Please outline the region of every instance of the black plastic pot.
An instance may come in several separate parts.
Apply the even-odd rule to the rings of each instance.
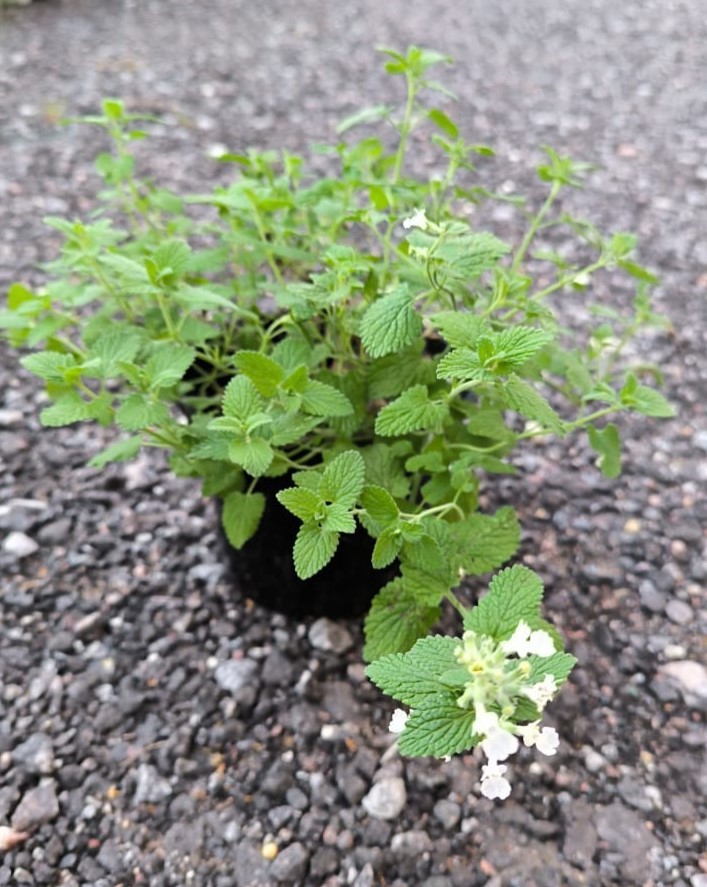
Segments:
[[[302,581],[295,573],[292,550],[301,522],[286,510],[275,498],[275,492],[292,485],[287,476],[278,478],[261,478],[257,488],[266,495],[266,505],[258,532],[238,551],[228,543],[222,528],[221,534],[225,550],[230,562],[233,577],[240,592],[263,607],[294,617],[311,616],[326,616],[333,619],[360,617],[367,612],[375,594],[395,573],[394,568],[378,570],[371,566],[371,556],[375,541],[360,526],[354,534],[341,534],[336,552],[329,564],[313,577]]]

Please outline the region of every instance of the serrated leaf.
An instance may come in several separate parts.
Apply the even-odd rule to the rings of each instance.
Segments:
[[[547,674],[552,674],[555,678],[558,687],[566,681],[573,668],[577,661],[575,657],[570,654],[562,652],[556,652],[548,657],[540,657],[533,655],[527,657],[531,667],[531,671],[527,682],[533,684],[540,683]]]
[[[240,466],[253,477],[259,477],[265,473],[273,460],[274,452],[268,442],[259,437],[252,437],[248,440],[240,437],[230,441],[228,445],[228,456],[230,460]]]
[[[615,424],[611,423],[600,429],[592,425],[587,426],[588,439],[591,446],[599,455],[597,465],[606,477],[615,478],[621,473],[621,442],[618,428]]]
[[[115,420],[119,426],[126,430],[131,431],[141,430],[151,425],[160,425],[169,420],[169,411],[166,405],[160,402],[150,402],[142,394],[136,393],[127,397],[120,405],[116,411]]]
[[[438,363],[436,372],[437,378],[447,380],[455,379],[463,381],[470,381],[483,378],[488,375],[484,369],[478,353],[470,348],[458,348],[442,356]]]
[[[335,502],[347,508],[353,508],[363,488],[365,475],[365,464],[363,458],[357,450],[350,450],[340,454],[325,467],[319,488],[320,495],[323,499]]]
[[[410,482],[403,470],[400,450],[402,446],[408,453],[411,446],[408,441],[398,441],[391,444],[377,443],[367,447],[362,451],[366,467],[366,478],[373,484],[385,487],[395,498],[403,498],[408,494],[410,487]]]
[[[416,384],[431,384],[435,379],[435,368],[433,362],[422,357],[421,347],[407,349],[402,352],[377,359],[369,363],[366,372],[366,381],[368,398],[373,400],[395,397],[408,388]]]
[[[544,427],[562,436],[565,432],[564,423],[548,402],[533,388],[518,376],[511,374],[506,381],[502,390],[509,407],[523,416],[539,423]]]
[[[438,636],[418,637],[430,629],[432,622],[417,632],[418,639],[409,651],[382,655],[373,649],[369,651],[369,621],[373,612],[373,607],[366,621],[367,642],[363,657],[376,659],[366,669],[366,676],[386,694],[412,708],[422,705],[430,695],[449,693],[453,686],[442,683],[441,676],[458,665],[453,652],[461,644],[458,638]],[[406,623],[401,608],[394,607],[394,596],[392,596],[390,612],[385,622],[385,629],[395,633],[398,622]],[[376,624],[374,634],[371,640],[373,647],[385,646],[385,631],[380,631]],[[400,580],[392,580],[374,599],[374,604],[382,594],[399,593],[396,583]],[[406,625],[397,627],[398,632],[405,631]],[[379,644],[372,643],[379,637]]]
[[[338,545],[339,533],[324,530],[311,523],[306,523],[301,526],[296,538],[294,548],[294,560],[295,570],[299,578],[304,580],[314,575],[328,563],[334,555]]]
[[[149,357],[144,368],[152,390],[170,387],[182,379],[188,369],[196,358],[196,350],[190,346],[174,343],[170,343],[156,348]]]
[[[447,403],[430,401],[426,385],[416,385],[404,392],[394,401],[381,409],[376,418],[375,427],[376,433],[382,436],[394,436],[403,435],[413,431],[424,430],[439,431],[448,415]]]
[[[349,400],[342,392],[330,385],[316,380],[308,380],[301,394],[303,410],[316,416],[333,417],[347,416],[353,414],[353,407]]]
[[[448,236],[434,250],[434,257],[444,260],[443,272],[449,277],[465,282],[476,280],[485,272],[494,269],[500,260],[509,250],[509,246],[488,232],[476,232],[453,236]]]
[[[387,490],[379,486],[369,485],[365,487],[361,496],[361,504],[371,518],[378,523],[386,526],[397,521],[399,514],[399,509],[393,498]]]
[[[361,340],[367,352],[374,358],[400,352],[410,345],[420,336],[422,329],[422,317],[415,311],[413,300],[406,286],[382,296],[372,303],[365,312],[361,321]]]
[[[229,542],[234,548],[239,549],[256,533],[265,508],[266,502],[264,494],[258,492],[247,493],[235,491],[228,494],[224,499],[222,514],[222,524]]]
[[[86,401],[75,391],[62,396],[52,405],[42,410],[39,417],[42,425],[46,427],[58,427],[93,418],[90,404]]]
[[[272,422],[270,441],[275,446],[285,446],[299,441],[304,438],[322,421],[322,417],[311,417],[290,413],[279,417]]]
[[[293,472],[292,478],[298,487],[310,490],[318,495],[322,477],[322,473],[315,469],[309,469],[300,471]]]
[[[153,254],[152,258],[161,274],[163,275],[170,272],[177,278],[183,276],[189,265],[191,257],[191,249],[185,241],[177,239],[162,241]]]
[[[449,692],[445,694],[430,695],[412,710],[398,741],[398,749],[401,754],[408,756],[432,756],[441,758],[466,751],[474,747],[472,727],[476,715],[474,709],[463,709],[456,705],[455,695]]]
[[[505,639],[511,635],[521,620],[528,622],[538,618],[543,592],[543,584],[538,575],[531,570],[521,565],[515,565],[498,573],[491,581],[488,593],[468,614],[464,620],[464,627],[477,633],[490,636],[497,640]]]
[[[520,540],[520,527],[514,509],[510,507],[503,507],[493,515],[474,514],[461,523],[450,526],[450,532],[457,541],[459,553],[459,566],[471,575],[479,575],[499,568],[516,553]]]
[[[662,418],[671,418],[675,416],[676,412],[673,406],[660,392],[643,385],[638,385],[633,395],[631,406],[636,411],[648,416]]]
[[[141,437],[135,436],[120,440],[105,449],[93,457],[88,463],[89,467],[101,468],[112,462],[126,461],[135,457],[140,450],[142,443]]]
[[[476,315],[452,311],[435,313],[431,319],[447,343],[455,348],[464,348],[475,349],[479,337],[489,331],[485,320]]]
[[[285,378],[285,371],[280,365],[266,355],[253,351],[240,351],[236,354],[235,361],[236,365],[241,372],[251,380],[261,395],[268,398],[274,396],[278,389],[279,385]]]
[[[222,408],[224,416],[238,419],[244,422],[253,415],[262,411],[264,404],[263,399],[254,384],[248,377],[240,375],[233,378],[225,388],[222,398]]]
[[[20,362],[23,367],[46,381],[60,384],[65,381],[66,371],[77,367],[75,358],[71,355],[52,351],[42,351],[22,357]]]
[[[543,330],[530,327],[518,326],[503,330],[494,337],[496,352],[494,360],[502,360],[504,368],[516,369],[524,364],[554,338],[551,334]]]
[[[132,362],[140,348],[141,340],[139,335],[119,331],[104,333],[98,337],[92,345],[89,354],[89,358],[97,358],[100,363],[98,377],[105,379],[119,374],[121,362]]]
[[[335,502],[326,507],[325,515],[319,524],[323,529],[336,532],[353,533],[356,531],[356,523],[353,515],[349,513],[346,506],[340,504]]]
[[[372,566],[377,569],[382,569],[391,564],[397,558],[402,546],[402,538],[396,527],[388,527],[382,531],[375,544],[372,555]]]
[[[281,504],[289,511],[298,518],[304,522],[311,520],[314,516],[321,503],[321,498],[316,492],[302,487],[295,487],[282,490],[277,493],[276,497]]]

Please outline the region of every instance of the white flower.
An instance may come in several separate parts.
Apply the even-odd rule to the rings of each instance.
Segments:
[[[415,227],[426,230],[428,226],[428,219],[427,221],[425,210],[415,209],[413,215],[402,222],[404,228],[409,229]]]
[[[511,786],[509,782],[503,775],[508,768],[504,765],[500,765],[495,761],[490,761],[490,764],[482,766],[482,773],[480,789],[482,794],[487,798],[505,800],[510,794],[511,790]]]
[[[396,709],[391,718],[389,726],[389,732],[396,734],[400,734],[404,730],[409,714],[401,709]]]
[[[485,736],[484,740],[480,743],[480,747],[490,761],[500,761],[504,760],[517,751],[519,746],[518,739],[512,733],[500,726],[498,715],[494,713],[482,711],[476,718],[472,727],[472,734]]]
[[[501,643],[501,649],[507,654],[517,654],[521,659],[533,654],[543,657],[551,656],[555,651],[554,643],[549,633],[543,630],[532,631],[525,621],[521,620],[518,624],[512,636],[507,640]]]
[[[557,689],[555,679],[553,675],[547,674],[541,682],[533,684],[529,686],[523,687],[522,692],[530,699],[534,702],[538,710],[542,711],[555,694]]]
[[[542,754],[549,756],[553,756],[556,752],[559,746],[559,736],[557,732],[554,728],[547,727],[539,728],[540,721],[537,721],[524,726],[517,726],[517,732],[522,736],[525,747],[535,746]]]

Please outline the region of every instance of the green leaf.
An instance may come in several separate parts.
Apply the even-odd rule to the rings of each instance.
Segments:
[[[254,477],[259,477],[265,473],[273,460],[274,453],[269,443],[262,438],[253,436],[248,441],[244,438],[237,438],[231,441],[228,446],[228,455],[230,460],[239,465],[247,472]]]
[[[154,252],[152,257],[162,277],[170,273],[177,278],[181,278],[189,266],[191,255],[191,249],[185,241],[176,239],[162,241]]]
[[[406,434],[412,431],[423,430],[439,431],[448,415],[448,408],[445,402],[430,401],[426,385],[416,385],[404,392],[394,401],[384,407],[378,414],[375,424],[375,432],[382,436],[397,436]]]
[[[124,429],[130,431],[140,430],[152,425],[161,425],[169,420],[169,411],[166,405],[160,402],[151,402],[141,394],[136,393],[126,397],[116,411],[115,418],[118,425]]]
[[[366,676],[386,694],[412,708],[418,708],[430,695],[445,694],[455,690],[454,685],[443,683],[441,676],[455,668],[458,664],[453,652],[461,644],[458,638],[435,635],[418,639],[408,652],[398,652],[381,656],[373,651],[369,652],[375,659],[366,669]],[[391,616],[398,622],[405,621],[401,616],[402,611],[398,608]],[[363,656],[369,659],[368,644],[368,619],[366,632],[367,646]],[[382,592],[394,585],[397,580],[392,580],[374,600],[374,604]],[[390,623],[391,630],[395,629],[395,623]],[[430,630],[428,625],[422,632]]]
[[[280,384],[285,377],[285,371],[280,365],[266,355],[253,351],[240,351],[236,354],[235,361],[236,365],[241,372],[251,380],[261,395],[267,398],[273,397],[276,393]]]
[[[353,406],[345,395],[337,389],[320,381],[308,380],[301,395],[302,399],[302,407],[304,411],[317,416],[332,417],[347,416],[353,414]]]
[[[397,557],[401,549],[403,541],[401,534],[397,527],[388,527],[382,531],[375,544],[372,555],[372,566],[377,569],[382,569],[391,564]]]
[[[527,418],[537,422],[544,427],[561,436],[565,433],[564,423],[547,401],[533,388],[527,383],[512,373],[507,379],[502,390],[510,408]]]
[[[337,134],[342,134],[349,129],[359,125],[372,123],[386,118],[389,114],[391,110],[387,105],[378,105],[371,107],[366,107],[348,116],[341,121],[336,128]]]
[[[411,446],[408,441],[397,441],[390,444],[379,442],[362,450],[366,468],[366,478],[370,483],[385,487],[393,497],[403,498],[409,493],[410,482],[403,469],[401,455],[410,451]]]
[[[350,450],[340,454],[330,463],[325,468],[319,488],[319,492],[322,499],[335,502],[347,508],[353,508],[363,488],[365,475],[365,464],[363,458],[357,450]]]
[[[521,366],[534,356],[549,342],[553,339],[552,334],[540,329],[530,327],[518,326],[503,330],[494,337],[494,343],[496,347],[496,353],[493,361],[501,361],[506,372],[508,368],[515,369]]]
[[[248,377],[240,375],[233,378],[225,388],[222,398],[222,407],[224,416],[231,417],[244,421],[262,410],[265,402],[252,381]]]
[[[516,553],[520,540],[520,527],[514,509],[510,507],[502,507],[493,516],[478,514],[474,514],[461,523],[450,525],[450,532],[457,543],[459,554],[459,566],[468,574],[479,575],[499,568]]]
[[[321,503],[321,498],[313,491],[305,488],[297,487],[282,490],[275,495],[278,500],[288,511],[304,522],[312,520]]]
[[[660,392],[643,385],[638,385],[633,395],[633,401],[630,405],[634,410],[648,416],[663,418],[671,418],[675,416],[676,412],[673,406]]]
[[[431,319],[443,337],[452,347],[474,349],[480,336],[488,332],[488,326],[485,320],[476,315],[451,311],[435,313]]]
[[[420,336],[422,329],[422,318],[415,312],[413,300],[406,286],[402,287],[381,297],[372,303],[364,313],[361,323],[361,340],[366,350],[372,357],[377,358],[390,354],[400,352],[410,345]]]
[[[94,456],[88,463],[89,467],[101,468],[112,462],[127,461],[135,457],[141,448],[142,440],[140,436],[133,436],[118,441]]]
[[[485,378],[488,374],[484,370],[478,353],[470,348],[458,348],[444,355],[440,360],[437,366],[437,378],[447,380],[454,379],[468,381]]]
[[[369,363],[366,372],[366,380],[369,399],[384,399],[398,396],[406,389],[416,384],[431,384],[436,378],[433,362],[421,356],[421,341],[417,347],[412,347],[400,353],[383,357]]]
[[[319,522],[322,529],[336,532],[353,533],[356,531],[356,523],[354,518],[344,505],[335,502],[330,505],[325,507],[325,513],[323,519]]]
[[[529,624],[539,617],[540,606],[543,593],[543,585],[538,575],[526,567],[517,565],[501,571],[491,581],[488,592],[464,619],[464,627],[477,633],[490,636],[497,640],[505,639],[511,635],[521,620]]]
[[[92,345],[89,356],[100,360],[100,369],[99,378],[106,379],[120,374],[120,363],[133,361],[140,347],[141,337],[134,333],[117,331],[105,333],[98,337]]]
[[[428,118],[443,132],[452,139],[457,139],[459,135],[459,130],[455,123],[442,110],[435,108],[431,108],[427,114]]]
[[[619,430],[615,424],[611,423],[600,429],[592,425],[587,426],[588,439],[591,446],[599,455],[597,465],[606,477],[615,478],[621,473],[621,444]]]
[[[463,709],[458,706],[453,692],[428,696],[412,710],[398,741],[398,749],[401,754],[409,756],[432,756],[440,758],[469,750],[476,744],[473,739],[472,725],[475,719],[475,709]]]
[[[297,576],[303,580],[311,577],[328,564],[334,555],[338,545],[339,533],[320,529],[315,523],[306,523],[301,526],[295,541],[294,550],[294,563]]]
[[[90,404],[86,401],[76,392],[71,392],[61,396],[53,405],[42,410],[40,414],[40,421],[43,426],[50,427],[58,427],[93,418]]]
[[[145,365],[145,372],[148,378],[152,391],[173,386],[182,379],[188,369],[196,358],[196,350],[190,346],[174,343],[158,346],[151,354]]]
[[[371,518],[378,523],[384,526],[397,522],[399,515],[399,509],[393,498],[387,490],[379,486],[369,485],[364,488],[361,498],[361,504]]]
[[[291,413],[277,417],[271,424],[271,443],[275,446],[285,446],[302,440],[322,421],[322,417],[312,417]]]
[[[235,549],[240,549],[256,532],[264,511],[266,502],[265,497],[262,493],[258,492],[247,493],[236,491],[230,493],[225,497],[222,512],[222,524],[229,542]]]
[[[529,677],[529,683],[533,684],[540,683],[547,674],[552,674],[555,678],[558,687],[566,681],[573,668],[577,661],[575,657],[570,654],[562,652],[556,652],[548,657],[539,657],[535,655],[528,656],[528,660],[531,665],[531,671]]]
[[[66,371],[77,367],[75,358],[71,355],[52,351],[42,351],[22,357],[20,362],[23,367],[46,381],[60,384],[65,381]]]

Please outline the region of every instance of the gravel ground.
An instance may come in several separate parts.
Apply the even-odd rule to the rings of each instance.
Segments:
[[[521,502],[525,563],[541,571],[548,587],[547,610],[564,631],[580,665],[550,714],[564,739],[556,758],[518,757],[511,800],[498,805],[478,797],[478,763],[470,755],[445,764],[399,759],[386,732],[390,709],[363,677],[359,623],[294,622],[242,602],[222,569],[213,509],[190,483],[172,479],[157,458],[96,473],[83,465],[105,442],[105,433],[88,427],[39,432],[37,387],[3,346],[0,404],[0,602],[0,822],[30,835],[0,858],[0,885],[251,887],[257,885],[432,887],[603,885],[707,886],[704,713],[707,706],[703,538],[705,462],[707,235],[707,14],[703,0],[580,0],[354,1],[346,3],[223,0],[49,0],[0,14],[0,283],[41,279],[35,266],[57,248],[41,217],[89,211],[97,185],[90,161],[103,144],[94,129],[57,127],[61,115],[91,112],[105,94],[123,97],[133,110],[155,112],[167,123],[142,149],[145,167],[166,184],[198,189],[215,176],[205,151],[213,144],[303,147],[332,137],[334,123],[357,106],[384,99],[374,45],[420,43],[450,52],[459,62],[444,78],[460,96],[459,114],[475,140],[492,143],[500,153],[489,174],[524,186],[544,142],[600,165],[589,190],[573,200],[583,214],[613,230],[634,229],[643,239],[643,260],[660,271],[659,307],[673,318],[676,332],[646,340],[644,353],[661,365],[680,416],[666,423],[635,418],[620,422],[627,441],[625,473],[614,483],[602,480],[584,446],[575,441],[519,452],[519,474],[488,489],[494,502]]]

